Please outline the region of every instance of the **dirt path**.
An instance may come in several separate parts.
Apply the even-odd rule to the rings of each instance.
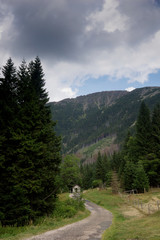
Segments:
[[[86,205],[87,209],[91,211],[91,215],[87,218],[83,220],[63,227],[56,230],[49,231],[43,234],[35,236],[31,238],[27,239],[28,240],[100,240],[105,229],[106,229],[111,225],[112,221],[112,214],[108,211],[103,208],[100,207],[95,204],[88,201],[86,201]]]

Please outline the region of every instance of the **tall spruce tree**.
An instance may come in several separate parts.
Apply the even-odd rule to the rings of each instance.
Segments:
[[[0,168],[2,179],[0,186],[2,204],[0,210],[1,223],[4,225],[11,225],[15,224],[19,225],[23,225],[33,220],[38,216],[51,213],[54,208],[54,204],[57,192],[56,177],[59,172],[59,165],[61,160],[60,151],[60,138],[56,136],[54,129],[55,124],[51,120],[51,116],[50,111],[46,104],[48,100],[48,96],[44,87],[45,82],[43,78],[44,76],[42,66],[39,58],[37,57],[28,68],[24,60],[22,63],[17,74],[14,67],[9,66],[14,64],[9,60],[3,71],[5,82],[13,82],[9,87],[12,91],[8,98],[14,100],[10,105],[7,101],[6,109],[14,113],[14,117],[8,119],[9,124],[3,129],[10,129],[5,132],[11,131],[10,141],[8,141],[9,138],[7,134],[1,131],[0,146],[2,146],[0,154]],[[0,89],[7,91],[7,85],[2,83],[0,85]],[[2,121],[5,123],[5,117],[9,115],[4,115],[1,110]],[[0,103],[4,104],[5,97],[3,96]],[[13,124],[16,125],[16,132],[12,128]],[[12,77],[7,72],[11,68]],[[7,151],[5,151],[5,146],[7,146]]]
[[[147,176],[143,167],[143,165],[141,161],[140,161],[136,164],[135,168],[136,166],[135,171],[135,175],[133,181],[132,188],[137,190],[139,193],[143,193],[144,191],[148,191],[149,189],[149,181]]]
[[[5,66],[3,67],[2,72],[4,77],[1,79],[0,86],[1,91],[0,100],[0,161],[0,174],[1,178],[0,185],[0,196],[1,194],[0,203],[0,212],[2,225],[13,225],[16,217],[19,222],[19,215],[23,215],[21,207],[22,205],[21,200],[23,197],[23,193],[18,187],[16,183],[17,182],[16,175],[16,171],[15,166],[17,162],[17,133],[18,119],[17,114],[19,107],[17,103],[17,89],[18,83],[16,75],[16,69],[13,62],[11,58],[9,58]],[[17,210],[17,206],[21,206],[18,208]]]
[[[100,152],[98,152],[98,155],[96,163],[96,179],[102,180],[103,184],[105,181],[105,176],[106,172],[105,171],[105,167],[104,163],[103,158]]]
[[[151,187],[152,186],[159,186],[160,182],[160,104],[157,104],[154,108],[152,118],[152,127],[151,144],[152,149],[151,150],[146,159],[145,164],[145,168],[147,171]]]
[[[152,145],[153,151],[160,160],[160,104],[157,104],[154,108],[152,118]]]
[[[140,108],[138,117],[136,127],[136,136],[137,152],[139,157],[144,156],[146,156],[149,152],[150,154],[151,148],[151,124],[150,113],[149,109],[145,103],[143,102],[142,101]]]
[[[131,161],[127,161],[124,168],[123,181],[123,185],[126,191],[127,190],[132,190],[133,186],[134,178],[135,180],[136,165]]]
[[[88,189],[93,187],[93,184],[92,184],[95,179],[95,163],[91,163],[86,165],[81,165],[81,168],[80,168],[82,176],[82,185],[84,189]]]
[[[51,116],[50,109],[45,105],[48,101],[48,95],[44,87],[45,84],[43,71],[40,60],[38,57],[29,65],[28,71],[29,75],[29,81],[28,88],[26,87],[27,94],[29,99],[22,106],[23,111],[26,110],[25,117],[23,121],[24,128],[25,136],[26,147],[27,155],[29,158],[27,162],[29,167],[28,183],[27,187],[28,197],[31,207],[31,219],[33,219],[38,215],[49,214],[53,210],[54,206],[55,197],[58,190],[56,184],[56,176],[59,171],[59,165],[61,160],[60,153],[60,138],[56,136],[54,129],[55,124],[51,120]],[[26,74],[25,82],[27,82],[28,75]],[[30,90],[30,94],[28,93]],[[21,72],[22,73],[22,67]]]

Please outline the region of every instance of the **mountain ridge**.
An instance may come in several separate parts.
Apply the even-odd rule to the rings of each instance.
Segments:
[[[87,154],[82,150],[87,148],[85,147],[95,146],[95,152],[99,151],[105,151],[105,146],[101,148],[100,143],[106,140],[106,147],[108,153],[111,154],[115,151],[117,151],[122,143],[129,128],[133,132],[139,108],[142,101],[145,101],[151,111],[156,103],[160,102],[160,87],[146,87],[136,89],[131,92],[123,91],[105,91],[86,95],[75,98],[63,100],[59,102],[53,102],[49,103],[51,109],[53,121],[57,121],[56,130],[57,134],[61,135],[63,143],[62,148],[64,154],[71,153],[77,153],[81,155],[80,158],[85,158]],[[94,155],[94,151],[90,151],[90,156]],[[97,143],[99,143],[98,150],[97,147]],[[105,145],[103,142],[102,145]]]
[[[97,92],[85,95],[78,96],[75,98],[67,98],[57,102],[50,102],[50,104],[62,104],[62,105],[73,102],[73,101],[77,103],[83,103],[87,101],[89,99],[91,99],[90,103],[92,104],[93,103],[93,99],[96,100],[94,99],[99,100],[97,99],[102,100],[102,96],[106,96],[108,97],[104,99],[107,100],[106,105],[110,105],[110,100],[115,100],[115,98],[118,98],[128,93],[128,92],[124,90],[125,91],[121,90],[118,90],[114,91],[107,91]],[[102,102],[99,103],[102,104]]]

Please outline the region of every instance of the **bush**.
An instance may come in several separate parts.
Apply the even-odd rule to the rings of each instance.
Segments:
[[[92,183],[93,187],[102,187],[103,183],[101,179],[96,179],[98,180],[94,180]]]
[[[58,217],[66,218],[70,218],[74,216],[79,210],[84,211],[85,208],[84,205],[83,201],[81,200],[68,199],[62,202],[63,201],[57,201],[55,210],[54,211],[53,216]]]

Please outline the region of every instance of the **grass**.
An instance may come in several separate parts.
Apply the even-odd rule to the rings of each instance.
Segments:
[[[105,138],[99,141],[98,142],[91,145],[82,149],[81,152],[84,156],[85,154],[85,157],[89,157],[93,154],[97,153],[98,152],[97,149],[99,149],[99,150],[106,147],[106,146],[110,146],[113,142],[113,138],[109,137],[108,137],[106,138]]]
[[[103,235],[103,240],[160,240],[160,225],[159,221],[160,217],[160,211],[150,215],[140,213],[136,215],[132,214],[135,211],[140,211],[136,209],[135,210],[134,206],[130,206],[128,202],[123,199],[118,195],[112,195],[110,190],[105,190],[101,191],[97,190],[90,190],[84,194],[87,199],[94,202],[99,205],[109,210],[113,213],[113,222],[110,228],[105,231]],[[144,201],[148,201],[154,196],[160,196],[160,190],[157,190],[157,192],[151,192],[139,195]],[[126,215],[125,212],[130,209],[130,215]]]
[[[56,229],[63,226],[83,219],[88,216],[89,216],[90,212],[88,210],[84,210],[82,209],[78,211],[73,211],[73,204],[71,203],[72,204],[72,208],[67,206],[67,201],[70,201],[68,194],[61,194],[59,197],[59,201],[57,209],[55,216],[42,218],[38,219],[37,222],[33,225],[26,226],[22,227],[0,227],[0,240],[18,240],[28,238],[34,235],[40,234],[47,231],[51,230]],[[68,210],[73,213],[72,215],[68,214]],[[63,209],[63,214],[62,212]],[[65,214],[65,219],[64,217]]]

